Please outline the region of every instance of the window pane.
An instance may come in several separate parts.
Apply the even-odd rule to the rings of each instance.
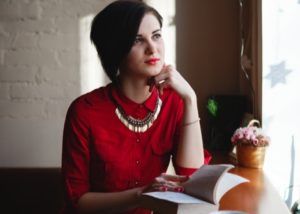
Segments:
[[[268,149],[268,151],[265,169],[271,180],[289,206],[299,197],[300,167],[300,161],[299,157],[300,153],[300,127],[299,123],[300,119],[300,97],[299,93],[300,89],[300,18],[300,1],[294,0],[290,1],[280,0],[264,0],[262,7],[263,21],[262,19],[263,33],[263,126],[267,133],[271,138],[271,145]]]

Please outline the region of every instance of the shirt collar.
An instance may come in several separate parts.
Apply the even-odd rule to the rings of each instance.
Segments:
[[[119,105],[123,108],[125,112],[130,113],[136,109],[138,107],[142,105],[144,107],[148,110],[152,112],[154,112],[155,109],[158,96],[158,92],[156,88],[153,89],[151,94],[144,103],[140,104],[133,101],[127,97],[116,87],[112,85],[111,86],[111,94],[113,98],[117,103]]]

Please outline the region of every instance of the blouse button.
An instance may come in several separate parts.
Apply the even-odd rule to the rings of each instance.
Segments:
[[[135,181],[135,185],[138,185],[140,183],[137,181]]]
[[[139,165],[140,161],[138,160],[137,159],[136,164]]]
[[[136,142],[139,143],[140,141],[139,137],[138,139],[137,137]]]

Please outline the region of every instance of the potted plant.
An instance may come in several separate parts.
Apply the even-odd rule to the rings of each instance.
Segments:
[[[231,139],[231,141],[236,147],[237,160],[238,164],[245,167],[258,168],[262,168],[264,163],[265,151],[266,147],[269,145],[270,141],[269,137],[264,134],[262,128],[258,127],[260,123],[256,120],[251,120],[247,126],[238,128],[234,133]]]

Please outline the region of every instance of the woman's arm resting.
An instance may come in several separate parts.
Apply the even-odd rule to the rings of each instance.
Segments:
[[[132,189],[120,192],[107,193],[91,192],[86,193],[80,197],[78,203],[79,213],[119,213],[128,210],[140,207],[151,210],[155,210],[157,207],[157,202],[151,198],[146,196],[142,195],[143,192],[160,191],[169,191],[182,192],[183,190],[181,183],[186,181],[188,178],[187,176],[169,175],[164,173],[154,179],[153,182],[146,186]]]
[[[202,136],[198,112],[196,95],[192,92],[190,97],[186,97],[182,100],[184,100],[184,113],[179,142],[178,147],[176,158],[176,164],[179,166],[189,168],[199,168],[204,162],[204,156],[203,147]]]
[[[135,189],[125,190],[127,191],[108,193],[90,192],[86,193],[79,198],[78,205],[79,213],[118,213],[135,208],[140,207],[141,200],[140,196],[143,188],[133,188]]]
[[[197,98],[195,92],[189,84],[180,74],[173,66],[168,65],[164,67],[161,73],[154,78],[155,84],[159,89],[161,93],[165,87],[170,86],[180,95],[183,100],[184,104],[184,112],[178,147],[175,163],[179,166],[189,168],[199,168],[204,162],[204,156],[203,147],[202,136],[199,119],[197,103]]]

